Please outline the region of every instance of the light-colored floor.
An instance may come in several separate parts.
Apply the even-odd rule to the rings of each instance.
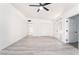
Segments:
[[[8,47],[4,49],[0,52],[1,55],[74,55],[78,54],[78,49],[74,48],[74,47],[67,44],[65,44],[61,42],[54,38],[50,37],[27,37],[23,38],[23,39]]]

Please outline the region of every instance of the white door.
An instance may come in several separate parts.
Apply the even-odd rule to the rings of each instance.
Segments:
[[[57,25],[57,38],[60,40],[62,40],[62,21],[59,21]]]

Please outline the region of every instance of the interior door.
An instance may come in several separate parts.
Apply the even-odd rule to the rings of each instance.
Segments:
[[[58,21],[57,24],[57,31],[58,29],[57,34],[57,38],[60,40],[62,40],[62,21]]]

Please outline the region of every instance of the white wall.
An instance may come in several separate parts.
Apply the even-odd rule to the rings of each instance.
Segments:
[[[79,3],[77,3],[77,5],[64,14],[62,14],[62,18],[66,18],[71,17],[77,14],[79,14]]]
[[[53,24],[51,20],[47,20],[39,19],[31,19],[32,21],[33,22],[29,23],[29,28],[30,32],[29,30],[29,35],[36,36],[53,36]]]
[[[10,45],[11,44],[12,44],[17,41],[21,39],[27,35],[27,23],[23,20],[27,18],[23,17],[25,16],[23,15],[15,8],[10,4],[0,4],[0,49],[2,49]]]

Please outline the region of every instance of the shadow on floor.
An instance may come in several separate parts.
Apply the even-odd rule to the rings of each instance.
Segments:
[[[76,43],[69,43],[69,44],[78,49],[78,42],[74,42]]]

